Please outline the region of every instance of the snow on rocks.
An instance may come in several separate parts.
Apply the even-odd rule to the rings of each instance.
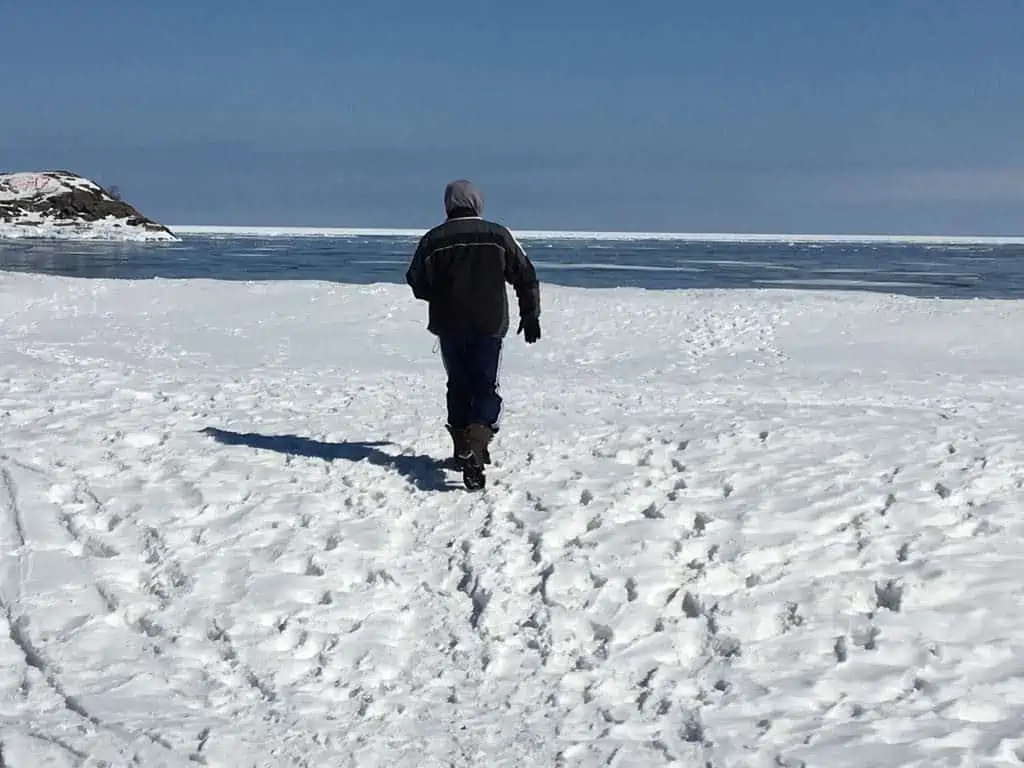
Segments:
[[[94,281],[2,274],[0,285],[0,714],[3,764],[470,766],[811,766],[1012,765],[1023,759],[1024,557],[1024,355],[1016,339],[1024,305],[1010,302],[936,302],[878,295],[767,291],[606,291],[547,287],[545,339],[533,347],[509,338],[502,384],[507,410],[485,493],[468,495],[440,462],[450,450],[443,428],[443,372],[423,325],[423,309],[402,287],[196,281]]]
[[[176,240],[169,229],[145,217],[134,208],[90,180],[66,171],[0,173],[0,238],[86,239],[113,240]]]

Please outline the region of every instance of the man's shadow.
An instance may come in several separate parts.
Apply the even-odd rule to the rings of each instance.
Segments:
[[[380,446],[392,445],[384,441],[348,441],[329,443],[293,435],[264,435],[256,433],[239,433],[208,426],[200,432],[225,445],[241,445],[290,455],[321,459],[326,461],[343,460],[354,462],[364,461],[394,470],[406,478],[419,489],[430,491],[449,491],[459,487],[448,483],[442,462],[427,455],[392,455],[380,450]]]

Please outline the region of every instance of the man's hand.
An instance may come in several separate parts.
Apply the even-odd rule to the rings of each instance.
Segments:
[[[523,333],[526,343],[533,344],[541,338],[541,331],[538,317],[528,317],[520,320],[519,326],[516,334]]]

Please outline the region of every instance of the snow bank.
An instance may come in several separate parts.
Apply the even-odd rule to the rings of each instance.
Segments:
[[[534,347],[509,339],[502,382],[507,408],[486,493],[469,496],[437,461],[449,451],[442,425],[443,374],[419,304],[402,287],[195,281],[90,281],[0,273],[0,716],[4,764],[462,766],[859,766],[1010,765],[1024,757],[1024,612],[1024,440],[1024,303],[990,301],[940,302],[877,295],[771,291],[647,291],[545,288],[544,340]]]
[[[140,241],[176,239],[167,228],[143,216],[135,208],[113,197],[109,192],[90,180],[65,171],[0,174],[0,238],[18,238],[92,240],[127,240]]]
[[[614,240],[618,241],[655,240],[705,242],[824,243],[878,244],[891,243],[945,245],[989,245],[1024,244],[1024,237],[1010,236],[885,235],[807,234],[703,233],[579,231],[515,230],[516,238],[525,239]],[[377,237],[421,237],[423,229],[291,227],[208,225],[174,225],[173,230],[180,234],[224,236],[277,237]]]

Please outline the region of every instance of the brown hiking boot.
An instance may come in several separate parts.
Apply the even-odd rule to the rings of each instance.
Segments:
[[[463,465],[464,482],[468,490],[480,490],[485,486],[486,482],[484,471],[484,466],[489,460],[488,445],[493,436],[492,430],[484,424],[471,424],[466,430],[466,437],[471,456]]]
[[[488,426],[476,423],[469,426],[466,430],[466,439],[469,449],[472,453],[474,458],[481,464],[485,463],[484,460],[488,453],[488,446],[493,437],[493,432]]]
[[[471,452],[469,446],[465,429],[454,429],[450,426],[446,426],[451,437],[453,446],[452,458],[456,462],[469,456]]]
[[[468,429],[453,429],[449,426],[446,426],[453,442],[452,462],[456,467],[460,467],[462,463],[470,457],[472,453],[472,449],[469,442],[468,433]],[[489,451],[486,444],[483,450],[483,462],[486,466],[491,463]]]

